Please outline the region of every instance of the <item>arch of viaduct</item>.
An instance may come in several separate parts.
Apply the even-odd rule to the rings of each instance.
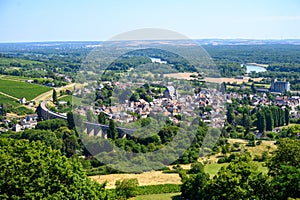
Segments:
[[[107,134],[110,126],[101,124],[89,122],[84,122],[84,132],[88,134],[90,136],[95,136],[105,138],[107,138]],[[40,117],[44,120],[53,119],[57,118],[67,120],[67,116],[63,115],[59,113],[54,112],[48,109],[46,105],[47,105],[48,100],[46,100],[42,102],[38,108],[38,112]],[[134,131],[133,129],[129,129],[117,127],[117,131],[118,131],[120,137],[124,137],[123,138],[131,135]]]

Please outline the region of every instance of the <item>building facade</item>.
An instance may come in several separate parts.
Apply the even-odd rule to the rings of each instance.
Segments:
[[[285,93],[289,91],[290,91],[290,83],[287,81],[277,81],[276,79],[272,79],[271,84],[271,86],[270,91],[273,92]]]

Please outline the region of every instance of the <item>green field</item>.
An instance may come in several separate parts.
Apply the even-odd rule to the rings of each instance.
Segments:
[[[215,176],[220,169],[224,166],[226,166],[230,163],[224,163],[220,164],[214,163],[216,164],[209,164],[205,165],[204,169],[206,173],[208,173],[210,176],[211,177]]]
[[[159,194],[143,195],[139,196],[129,199],[132,200],[182,200],[184,199],[180,197],[180,193],[168,193],[164,194]]]
[[[20,103],[16,102],[17,101],[13,99],[8,97],[1,94],[0,95],[0,103],[3,104],[9,104],[13,106],[18,106],[19,104]]]
[[[27,100],[31,100],[37,96],[50,90],[52,89],[49,87],[39,85],[20,81],[6,80],[0,78],[0,92],[10,95],[17,98],[25,97]]]
[[[20,63],[21,65],[32,64],[41,64],[42,62],[37,61],[25,60],[21,59],[9,58],[0,58],[0,65],[10,65],[10,63]]]
[[[204,167],[206,173],[209,173],[210,177],[211,177],[215,176],[218,172],[223,166],[225,167],[230,163],[224,163],[220,164],[214,163],[216,164],[209,164],[205,165],[205,169]],[[265,174],[268,172],[268,168],[264,166],[264,163],[262,162],[254,162],[256,163],[258,167],[258,171],[259,171]]]
[[[11,80],[20,81],[24,81],[30,79],[31,79],[31,78],[20,76],[16,76],[4,75],[0,75],[0,79]]]
[[[70,95],[66,95],[68,96],[58,97],[59,100],[68,102],[68,101],[73,105],[82,105],[82,98],[79,98],[75,96]]]

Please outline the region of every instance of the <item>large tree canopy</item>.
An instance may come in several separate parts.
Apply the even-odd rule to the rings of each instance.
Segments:
[[[94,182],[87,177],[79,161],[74,158],[69,159],[61,155],[60,151],[56,150],[53,150],[40,141],[34,142],[30,142],[27,140],[17,140],[4,138],[0,138],[0,199],[104,199],[106,195],[104,191],[104,185],[100,185]]]
[[[274,156],[271,158],[267,164],[269,170],[268,174],[272,177],[272,183],[273,191],[275,195],[278,199],[286,199],[290,197],[296,198],[299,197],[300,191],[300,141],[296,139],[290,139],[287,138],[279,140],[279,144]]]

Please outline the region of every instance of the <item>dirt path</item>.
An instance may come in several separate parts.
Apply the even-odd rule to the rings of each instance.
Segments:
[[[37,101],[37,104],[52,97],[52,93],[53,91],[51,90],[49,91],[44,93],[38,96],[33,99],[36,103]],[[59,88],[52,88],[55,89],[58,94],[61,91],[69,89],[69,90],[73,90],[73,89],[76,84],[76,86],[79,84],[73,83],[70,84],[65,86],[63,86]]]
[[[0,92],[0,94],[13,99],[19,101],[19,99],[17,98],[2,92]]]

